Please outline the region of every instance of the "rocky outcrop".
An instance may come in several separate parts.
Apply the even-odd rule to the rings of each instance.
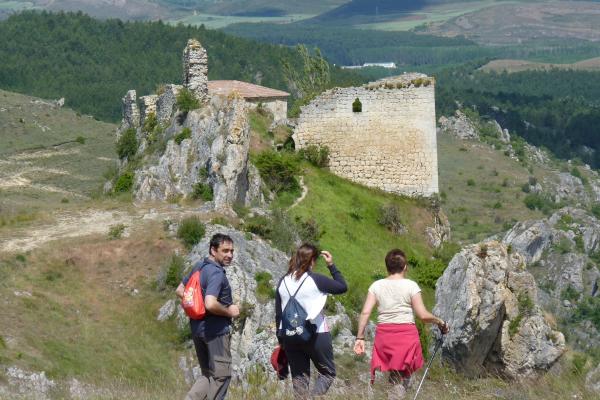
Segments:
[[[468,246],[455,256],[436,285],[436,305],[433,312],[449,322],[451,329],[443,345],[443,357],[467,375],[479,375],[485,371],[517,378],[535,374],[552,366],[564,351],[565,343],[563,334],[553,329],[543,316],[541,308],[537,305],[537,289],[533,276],[525,270],[525,259],[518,253],[509,253],[505,244],[494,241]]]
[[[192,194],[196,184],[208,185],[212,189],[215,209],[228,211],[234,203],[250,206],[263,204],[264,200],[261,190],[261,181],[257,170],[249,164],[249,155],[250,135],[246,105],[243,99],[235,98],[214,98],[201,109],[190,111],[180,127],[177,118],[173,118],[170,125],[163,134],[167,143],[164,153],[147,157],[148,161],[135,174],[134,193],[136,199],[141,201],[164,200]],[[187,128],[191,136],[177,143],[173,138]],[[143,142],[140,147],[145,147]],[[151,162],[157,157],[157,161]]]
[[[189,39],[183,54],[183,64],[184,66],[183,81],[184,86],[192,92],[201,102],[208,98],[208,60],[206,51],[201,45],[199,41],[194,39]]]
[[[449,117],[441,116],[438,121],[442,133],[449,134],[461,139],[479,139],[479,134],[476,127],[473,123],[464,113],[459,110],[457,110],[454,116]]]
[[[565,329],[569,328],[569,344],[581,351],[600,346],[600,333],[595,325],[587,319],[572,321],[574,309],[593,295],[593,288],[600,278],[600,274],[595,255],[600,249],[600,221],[582,209],[567,207],[558,211],[546,219],[520,222],[507,232],[502,240],[512,251],[521,254],[527,262],[529,271],[534,275],[539,291],[538,297],[541,306],[547,311],[553,314]]]
[[[445,214],[441,209],[434,212],[433,218],[434,216],[434,227],[425,227],[425,234],[428,242],[431,247],[435,248],[439,248],[445,242],[450,240],[451,233],[451,229],[449,221]]]
[[[600,364],[599,364],[592,370],[586,375],[585,385],[587,389],[591,392],[596,393],[600,395]]]
[[[140,125],[140,115],[139,110],[137,104],[137,96],[135,90],[129,90],[126,94],[122,99],[122,111],[123,117],[119,131],[122,132],[130,128],[137,129]]]

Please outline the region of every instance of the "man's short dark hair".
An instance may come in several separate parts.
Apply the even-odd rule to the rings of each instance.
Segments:
[[[216,251],[220,246],[220,245],[226,242],[229,243],[234,243],[232,239],[229,235],[218,233],[213,235],[210,241],[209,248],[209,255],[213,247]]]
[[[402,250],[398,249],[391,249],[387,254],[385,258],[386,267],[389,274],[393,274],[403,272],[406,266],[406,255]]]

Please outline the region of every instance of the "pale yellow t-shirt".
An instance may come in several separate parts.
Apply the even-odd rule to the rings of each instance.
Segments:
[[[378,323],[415,323],[414,316],[411,304],[411,297],[421,291],[417,283],[409,279],[400,279],[396,280],[386,279],[381,279],[374,282],[369,288],[369,292],[374,294],[378,303]]]

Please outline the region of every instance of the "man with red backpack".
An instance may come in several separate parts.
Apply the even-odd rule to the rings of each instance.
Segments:
[[[231,264],[234,252],[233,241],[228,235],[217,233],[211,238],[209,246],[209,256],[195,265],[192,270],[182,281],[176,290],[176,294],[183,299],[189,282],[194,274],[199,272],[200,299],[204,303],[205,313],[201,319],[190,318],[191,332],[202,374],[187,394],[185,400],[221,400],[225,398],[231,378],[231,356],[230,343],[232,318],[239,317],[239,307],[233,303],[231,288],[224,269]]]

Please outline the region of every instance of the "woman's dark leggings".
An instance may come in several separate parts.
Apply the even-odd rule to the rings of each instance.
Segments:
[[[285,350],[291,371],[294,393],[296,399],[305,399],[309,398],[310,365],[311,360],[318,371],[318,375],[311,396],[316,396],[325,394],[333,382],[336,375],[332,343],[332,338],[329,332],[314,334],[309,342],[302,344],[285,344]]]

